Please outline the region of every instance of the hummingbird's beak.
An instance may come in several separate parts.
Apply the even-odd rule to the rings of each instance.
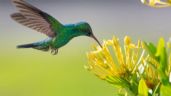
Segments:
[[[98,40],[94,35],[90,36],[99,44],[102,49],[102,46],[100,42]]]

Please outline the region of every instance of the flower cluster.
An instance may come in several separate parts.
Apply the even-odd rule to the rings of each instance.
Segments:
[[[169,47],[171,45],[170,41],[167,45],[168,45],[167,49],[166,46],[165,41],[162,39],[159,40],[159,43],[157,47],[151,43],[149,43],[143,42],[139,40],[136,44],[132,43],[131,38],[127,36],[126,36],[124,40],[124,46],[121,46],[121,45],[118,38],[114,36],[112,40],[110,40],[104,41],[103,46],[102,48],[98,46],[93,48],[95,51],[90,52],[87,54],[89,63],[88,62],[87,68],[101,79],[105,80],[112,84],[119,89],[117,94],[119,95],[134,96],[140,95],[141,96],[159,96],[159,94],[164,94],[160,96],[167,96],[167,91],[171,92],[171,85],[169,79],[170,74],[171,70],[171,51]]]
[[[166,7],[170,7],[171,5],[171,0],[141,0],[142,3],[151,7],[160,8]]]

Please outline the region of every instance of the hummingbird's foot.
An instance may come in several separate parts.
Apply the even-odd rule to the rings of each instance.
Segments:
[[[58,49],[52,49],[51,52],[52,55],[56,55],[58,53]]]

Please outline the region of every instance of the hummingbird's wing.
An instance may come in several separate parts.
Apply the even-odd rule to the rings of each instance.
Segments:
[[[15,13],[11,15],[12,19],[13,19],[19,23],[33,29],[37,31],[45,34],[50,37],[55,37],[58,33],[59,31],[58,30],[63,27],[63,25],[53,17],[37,8],[28,3],[23,0],[12,0],[12,1],[19,10],[19,13]]]

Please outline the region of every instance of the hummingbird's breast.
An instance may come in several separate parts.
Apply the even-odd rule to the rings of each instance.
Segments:
[[[73,24],[69,24],[71,25],[66,25],[66,27],[62,29],[61,30],[59,33],[54,39],[52,43],[52,47],[57,48],[59,48],[67,44],[71,39],[75,37],[76,30],[75,29],[75,25]]]
[[[65,27],[60,30],[61,31],[57,33],[59,33],[54,39],[52,45],[52,47],[57,48],[57,49],[65,45],[72,39],[75,37],[80,36],[85,36],[87,33],[81,30],[81,29],[78,25],[74,24],[68,24],[70,25],[65,25]]]
[[[55,48],[59,48],[67,44],[70,40],[68,37],[68,36],[61,34],[63,35],[60,35],[55,38],[54,39],[52,43],[52,46]]]

